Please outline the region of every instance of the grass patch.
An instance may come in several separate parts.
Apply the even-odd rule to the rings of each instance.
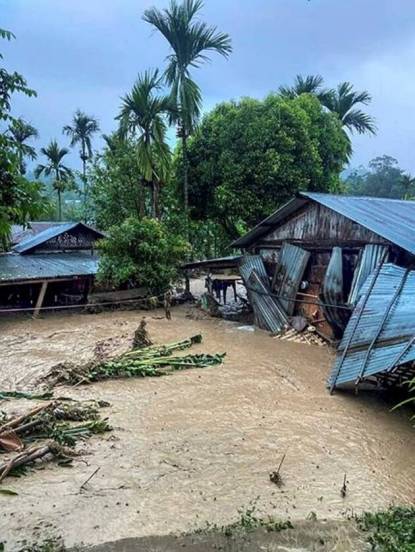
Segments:
[[[212,524],[208,522],[203,529],[199,529],[195,532],[199,534],[206,533],[212,533],[221,534],[227,537],[240,536],[254,531],[258,529],[263,529],[268,532],[279,532],[284,530],[294,528],[289,520],[283,521],[277,520],[270,516],[265,518],[259,517],[256,513],[256,501],[253,501],[248,508],[242,508],[238,510],[239,518],[234,522],[230,524],[221,526],[217,524]]]
[[[359,528],[372,534],[368,537],[368,542],[372,545],[372,549],[381,552],[415,552],[415,507],[393,507],[383,512],[373,513],[366,513],[358,519]]]

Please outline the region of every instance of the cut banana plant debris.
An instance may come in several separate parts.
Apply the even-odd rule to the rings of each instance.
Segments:
[[[0,463],[0,483],[7,475],[17,475],[25,473],[25,467],[40,459],[47,460],[57,459],[66,464],[70,463],[76,454],[73,448],[79,440],[111,430],[107,420],[100,418],[98,410],[99,404],[91,401],[84,403],[62,403],[55,401],[35,407],[23,415],[6,419],[0,427],[0,452],[10,453],[15,452],[19,454],[7,459],[4,463]],[[82,420],[82,424],[73,424]]]
[[[46,377],[46,381],[51,385],[66,383],[75,385],[113,378],[130,377],[157,377],[167,375],[175,371],[196,368],[204,368],[219,365],[223,362],[225,354],[208,354],[204,353],[183,355],[173,355],[173,353],[187,349],[202,342],[202,336],[198,334],[187,339],[168,344],[157,346],[151,346],[132,350],[119,356],[103,361],[94,361],[81,365],[77,365],[73,363],[61,363],[55,366]]]

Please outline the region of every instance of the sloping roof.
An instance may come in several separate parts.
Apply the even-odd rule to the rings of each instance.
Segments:
[[[13,246],[17,245],[20,242],[36,235],[45,230],[58,225],[66,224],[66,222],[48,221],[36,221],[32,222],[28,222],[26,226],[20,225],[12,225],[11,230],[11,242]]]
[[[97,238],[103,238],[105,234],[81,222],[67,222],[69,223],[60,224],[47,228],[34,236],[24,240],[14,247],[13,250],[18,253],[27,253],[42,244],[60,235],[78,228],[83,228],[96,234]]]
[[[95,275],[98,267],[98,257],[89,253],[79,251],[67,253],[50,253],[31,255],[21,255],[13,253],[0,254],[0,284],[21,282],[32,280],[39,280],[70,277],[76,276]]]
[[[361,196],[351,196],[305,192],[300,194],[263,221],[248,233],[232,243],[232,248],[247,247],[268,233],[280,223],[303,206],[309,201],[314,201],[350,219],[414,255],[415,253],[415,201],[397,200],[393,199]]]
[[[244,248],[249,246],[259,240],[263,236],[267,234],[281,222],[294,213],[308,202],[307,198],[295,197],[275,212],[265,219],[243,236],[234,241],[230,246],[234,248]]]
[[[360,297],[345,330],[336,355],[336,360],[329,379],[329,385],[331,389],[342,384],[351,383],[357,384],[361,381],[375,375],[392,373],[400,364],[415,360],[415,305],[413,299],[415,292],[415,272],[392,264],[385,264],[369,276],[360,291]]]

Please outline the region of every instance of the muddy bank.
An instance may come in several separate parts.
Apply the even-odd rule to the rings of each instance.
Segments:
[[[195,347],[194,351],[227,352],[225,364],[220,367],[188,371],[164,378],[109,381],[63,391],[73,397],[103,399],[112,403],[109,414],[114,430],[108,438],[91,440],[86,447],[87,453],[70,470],[49,465],[29,476],[2,484],[18,492],[18,496],[0,496],[0,540],[7,541],[6,551],[24,538],[36,539],[45,534],[62,535],[67,546],[81,544],[91,545],[123,539],[190,531],[209,522],[222,525],[233,521],[238,511],[257,497],[258,513],[282,519],[303,520],[313,511],[319,519],[341,519],[345,514],[386,507],[392,503],[412,503],[413,493],[415,443],[413,431],[404,412],[389,412],[390,405],[374,395],[328,394],[324,386],[332,358],[325,348],[285,342],[270,338],[266,333],[240,331],[236,323],[207,319],[194,320],[186,317],[186,307],[174,309],[172,322],[158,318],[162,313],[148,315],[148,328],[156,342],[180,339],[199,332],[204,335],[204,343]],[[41,320],[0,321],[0,357],[3,388],[27,388],[52,365],[63,360],[86,360],[91,356],[95,342],[111,337],[114,350],[124,348],[142,314],[130,311],[92,315],[51,315]],[[284,484],[280,489],[269,481],[269,472],[274,470],[284,451],[288,454],[282,470]],[[80,486],[98,466],[99,471],[86,490],[80,492]],[[340,495],[344,472],[349,482],[346,498]],[[18,402],[9,402],[6,409],[16,406]]]
[[[214,550],[221,550],[225,552],[333,552],[362,552],[371,548],[366,541],[367,535],[360,533],[353,521],[348,522],[300,522],[292,529],[284,530],[280,532],[269,532],[262,530],[227,536],[220,532],[213,531],[195,535],[153,537],[132,539],[125,539],[88,548],[86,552],[155,552],[178,552],[184,549],[194,552],[210,552]]]

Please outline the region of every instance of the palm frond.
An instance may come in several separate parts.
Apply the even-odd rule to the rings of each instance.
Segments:
[[[358,109],[350,109],[344,117],[342,121],[344,126],[346,126],[351,132],[355,131],[360,134],[367,133],[376,134],[376,127],[375,123],[374,118]]]
[[[78,109],[73,116],[72,125],[64,125],[62,132],[70,138],[70,146],[73,147],[77,144],[81,144],[81,158],[84,151],[87,155],[87,158],[91,157],[92,153],[92,138],[95,133],[99,132],[100,129],[98,121],[94,117],[87,114]]]
[[[200,90],[191,78],[188,70],[192,67],[197,68],[204,62],[209,60],[209,54],[216,53],[226,58],[232,51],[231,39],[228,34],[219,32],[215,26],[210,26],[196,19],[203,6],[203,0],[183,0],[182,3],[172,0],[168,9],[161,10],[154,8],[145,11],[143,19],[150,24],[164,36],[169,44],[171,51],[167,58],[168,65],[164,75],[166,82],[171,88],[170,98],[176,105],[176,116],[174,112],[170,117],[171,122],[181,119],[182,126],[191,126],[185,130],[189,134],[200,114],[201,102]]]

